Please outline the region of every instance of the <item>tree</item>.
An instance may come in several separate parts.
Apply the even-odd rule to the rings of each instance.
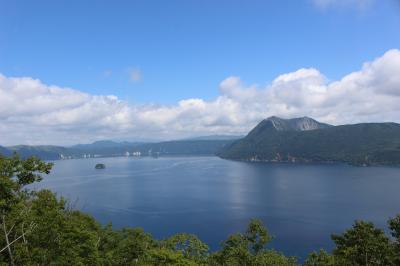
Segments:
[[[330,254],[325,251],[325,250],[322,249],[318,252],[312,252],[307,258],[304,263],[304,266],[334,266],[335,264],[334,257]]]
[[[244,234],[239,233],[231,235],[227,240],[222,243],[222,250],[211,255],[210,261],[210,265],[230,265],[244,266],[248,265],[255,266],[261,265],[266,266],[289,266],[296,265],[296,260],[293,258],[289,258],[273,250],[266,249],[266,245],[270,242],[272,238],[268,233],[267,229],[265,228],[260,220],[254,219],[250,221],[250,222]]]
[[[140,260],[144,260],[151,249],[155,248],[157,244],[150,234],[146,233],[143,229],[139,228],[123,228],[119,233],[117,239],[117,243],[113,252],[112,258],[116,265],[135,265]]]
[[[90,216],[74,210],[67,208],[66,201],[62,198],[57,198],[55,194],[48,190],[32,191],[27,190],[26,186],[42,179],[41,174],[48,174],[53,165],[32,157],[22,161],[17,155],[10,158],[0,157],[0,185],[1,192],[0,197],[1,225],[4,234],[0,236],[1,251],[0,262],[12,265],[48,265],[52,264],[63,265],[99,265],[98,245],[100,225]]]
[[[181,253],[186,258],[190,258],[200,263],[204,263],[207,259],[208,252],[209,248],[205,243],[198,239],[198,237],[192,234],[181,233],[173,236],[165,240],[161,245],[171,250]]]
[[[389,228],[390,228],[392,237],[396,240],[395,241],[393,244],[395,255],[395,263],[396,265],[400,265],[400,215],[397,215],[397,216],[393,218],[388,220]]]
[[[175,252],[172,250],[164,248],[160,248],[162,249],[153,249],[149,251],[146,257],[147,258],[143,258],[134,265],[144,265],[148,266],[152,265],[163,266],[193,266],[206,265],[204,264],[200,264],[195,261],[191,260],[190,258],[186,258],[183,254],[179,252]]]
[[[213,262],[212,265],[251,265],[252,254],[248,251],[248,244],[249,244],[243,234],[238,233],[230,236],[222,244],[222,250],[213,254],[211,258]]]
[[[0,254],[7,250],[9,262],[11,265],[15,265],[12,249],[14,244],[18,241],[23,240],[25,241],[25,237],[35,229],[36,225],[33,223],[27,225],[24,221],[24,218],[29,210],[29,206],[25,204],[26,200],[29,196],[30,192],[24,189],[25,186],[41,180],[42,178],[41,174],[48,174],[52,167],[52,163],[46,163],[35,157],[31,157],[25,160],[22,160],[16,155],[10,158],[0,157],[0,209],[1,221],[0,221],[3,233],[0,242]]]
[[[267,230],[263,225],[261,221],[257,219],[252,219],[254,220],[251,220],[244,236],[248,243],[249,247],[250,250],[255,254],[259,253],[260,251],[264,250],[266,244],[272,240],[272,237],[269,235]]]
[[[332,235],[332,240],[335,242],[336,246],[333,253],[339,265],[351,265],[355,266],[360,265],[383,265],[387,266],[391,265],[395,265],[393,261],[393,249],[388,238],[381,229],[377,229],[371,222],[356,221],[351,229],[346,231],[341,235]]]
[[[258,266],[294,266],[298,265],[297,263],[297,259],[294,257],[287,257],[281,253],[274,250],[265,250],[255,255],[251,265]]]

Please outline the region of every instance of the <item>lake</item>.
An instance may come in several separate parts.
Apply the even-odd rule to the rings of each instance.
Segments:
[[[52,173],[34,188],[48,188],[69,199],[74,206],[91,214],[103,224],[111,221],[116,228],[127,226],[143,228],[157,238],[163,238],[179,232],[195,233],[214,250],[218,248],[221,241],[234,232],[243,231],[251,218],[260,218],[275,238],[269,246],[287,254],[304,258],[309,252],[323,248],[331,251],[333,244],[330,239],[330,234],[339,233],[350,227],[355,219],[364,219],[374,222],[378,227],[386,228],[386,220],[400,212],[400,168],[390,167],[356,167],[338,164],[318,165],[249,163],[225,160],[210,156],[198,157],[122,158],[103,158],[56,161]],[[105,163],[106,169],[100,170],[94,168],[97,163]]]

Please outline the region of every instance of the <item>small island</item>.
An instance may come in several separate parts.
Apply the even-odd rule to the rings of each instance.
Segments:
[[[100,163],[95,165],[95,169],[105,169],[105,165]]]

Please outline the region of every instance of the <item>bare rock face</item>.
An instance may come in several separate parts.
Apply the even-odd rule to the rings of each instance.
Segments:
[[[318,129],[322,129],[327,128],[332,126],[330,125],[322,123],[321,123],[311,118],[307,117],[296,118],[290,119],[285,119],[274,116],[273,116],[266,119],[264,120],[266,121],[270,121],[276,130],[281,131],[305,131]]]

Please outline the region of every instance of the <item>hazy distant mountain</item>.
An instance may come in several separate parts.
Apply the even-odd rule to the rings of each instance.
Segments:
[[[83,149],[95,147],[112,147],[119,146],[120,144],[120,143],[109,140],[102,140],[100,141],[96,141],[92,143],[88,144],[77,144],[70,147],[70,148],[74,148]]]
[[[125,142],[119,142],[108,140],[103,140],[99,141],[96,141],[92,143],[88,144],[80,144],[74,145],[68,148],[79,149],[83,149],[81,150],[88,149],[107,148],[113,148],[131,146],[135,146],[139,144],[141,144],[144,142],[129,142],[123,141]]]
[[[307,117],[291,119],[284,119],[276,117],[271,117],[260,122],[245,138],[236,141],[222,149],[218,154],[222,158],[256,161],[307,162],[326,162],[330,161],[345,162],[353,164],[400,164],[400,125],[393,123],[368,123],[351,125],[333,126],[321,123]]]
[[[101,156],[99,157],[116,156],[121,156],[128,152],[132,152],[132,150],[139,145],[144,143],[124,142],[119,142],[108,140],[103,140],[101,141],[97,141],[90,144],[79,144],[68,147],[66,152],[64,156],[75,158]]]
[[[8,156],[12,155],[12,151],[2,146],[0,146],[0,155],[4,156]]]
[[[16,146],[6,147],[9,151],[18,153],[21,157],[26,158],[30,156],[36,156],[42,159],[51,160],[61,159],[60,158],[60,154],[65,153],[66,153],[67,149],[67,148],[59,146],[44,145],[36,146],[22,145],[18,145]]]
[[[206,135],[208,136],[203,136],[195,137],[184,139],[181,141],[194,140],[235,140],[240,139],[244,137],[242,134],[242,136],[232,135]]]
[[[36,156],[45,160],[52,160],[68,158],[106,157],[115,156],[122,156],[136,154],[140,153],[141,156],[180,155],[213,155],[226,145],[231,143],[233,140],[189,140],[169,141],[153,143],[119,142],[111,141],[109,140],[99,141],[89,144],[78,144],[70,147],[50,146],[36,146],[20,145],[8,147],[0,147],[0,153],[6,156],[10,156],[14,152],[18,153],[21,157],[25,158],[31,156]]]
[[[232,140],[181,140],[177,141],[168,141],[156,143],[143,144],[136,147],[136,149],[142,152],[142,154],[152,154],[156,153],[162,155],[215,155],[216,153],[227,145],[232,143]]]
[[[92,144],[77,145],[73,146],[68,149],[68,155],[74,157],[91,154],[91,155],[106,156],[117,156],[124,155],[127,153],[140,152],[142,156],[153,155],[213,155],[227,144],[232,142],[232,140],[215,140],[212,139],[208,140],[184,140],[168,141],[152,143],[142,143],[118,142],[106,141],[96,142]]]

